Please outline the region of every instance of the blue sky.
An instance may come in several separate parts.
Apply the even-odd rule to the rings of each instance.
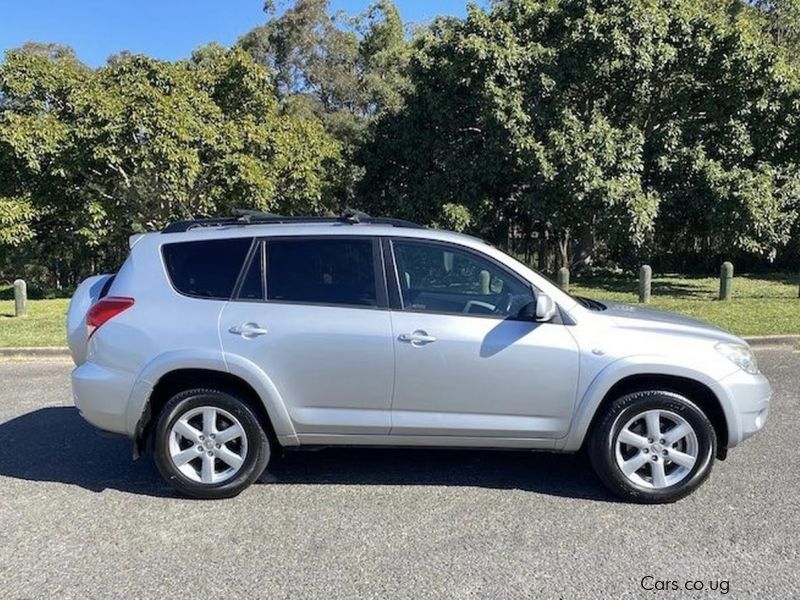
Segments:
[[[147,54],[159,58],[172,60],[188,56],[195,47],[211,41],[229,45],[245,32],[264,21],[261,0],[25,0],[0,0],[0,50],[16,47],[27,41],[56,42],[73,46],[81,60],[93,66],[102,65],[108,56],[121,50]],[[427,22],[439,14],[464,15],[467,0],[395,0],[404,20],[419,23]],[[370,0],[331,0],[331,6],[334,11],[342,9],[353,14],[361,12],[370,4]]]

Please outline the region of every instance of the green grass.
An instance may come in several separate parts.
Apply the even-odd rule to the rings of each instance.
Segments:
[[[735,277],[733,284],[733,299],[724,302],[717,300],[719,289],[719,278],[667,276],[654,279],[650,307],[689,315],[715,324],[742,336],[785,334],[800,334],[800,303],[796,276],[784,274],[758,275],[742,275]],[[588,296],[596,299],[630,303],[638,303],[638,283],[635,278],[615,277],[582,278],[574,282],[570,291],[575,294]]]
[[[69,301],[68,299],[49,299],[45,300],[29,300],[27,316],[18,318],[14,317],[14,300],[0,300],[0,347],[64,346],[66,333],[65,317]]]
[[[724,303],[717,300],[719,283],[717,278],[701,278],[672,276],[655,278],[653,282],[651,307],[685,314],[711,322],[740,335],[800,334],[800,302],[796,276],[783,274],[753,276],[741,275],[734,278],[733,299]],[[0,347],[65,346],[65,315],[69,301],[65,299],[30,300],[28,306],[28,316],[21,318],[13,318],[14,310],[13,295],[8,287],[0,286]],[[638,299],[638,284],[636,278],[619,276],[584,277],[573,281],[570,292],[602,300],[636,303]]]

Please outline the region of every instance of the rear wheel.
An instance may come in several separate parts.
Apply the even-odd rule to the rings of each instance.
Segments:
[[[588,448],[593,467],[607,487],[618,496],[631,501],[643,503],[669,503],[684,497],[696,489],[710,474],[716,450],[716,436],[712,425],[700,408],[688,399],[676,393],[663,391],[643,391],[626,395],[612,402],[593,431]]]
[[[259,477],[270,459],[269,441],[256,416],[246,402],[226,392],[210,389],[196,389],[182,392],[174,396],[162,410],[155,430],[154,445],[155,462],[164,479],[185,495],[203,499],[225,498],[237,495]]]

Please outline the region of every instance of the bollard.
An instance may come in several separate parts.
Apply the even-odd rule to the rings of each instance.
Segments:
[[[27,315],[27,289],[26,282],[20,278],[14,281],[15,316],[19,317]]]
[[[490,289],[491,279],[490,273],[486,270],[481,270],[479,274],[480,280],[480,284],[481,294],[485,295],[489,295],[491,291]]]
[[[568,267],[563,267],[558,270],[557,276],[557,283],[560,288],[565,292],[569,293],[570,279],[570,273]]]
[[[651,296],[652,274],[652,268],[648,265],[642,265],[639,272],[639,303],[649,303]]]
[[[726,261],[722,265],[720,275],[720,283],[719,300],[729,300],[732,294],[733,276],[734,269],[731,262]]]

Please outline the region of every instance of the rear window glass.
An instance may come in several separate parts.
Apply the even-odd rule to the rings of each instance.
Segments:
[[[252,238],[235,238],[229,239],[212,240],[166,244],[161,248],[168,273],[174,287],[183,294],[205,298],[226,300],[230,298],[247,254],[252,242]]]
[[[372,239],[287,239],[269,241],[267,253],[267,291],[269,300],[357,306],[377,306],[377,299]]]

